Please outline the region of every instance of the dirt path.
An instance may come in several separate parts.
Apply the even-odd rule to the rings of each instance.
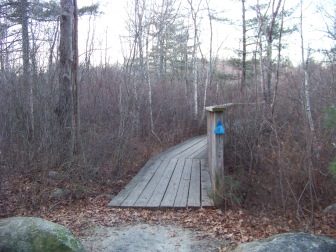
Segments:
[[[71,230],[76,237],[81,239],[88,251],[156,251],[205,251],[227,251],[236,244],[265,238],[276,234],[300,230],[302,223],[295,222],[295,216],[288,215],[284,216],[279,215],[276,211],[255,212],[241,209],[223,211],[219,209],[205,209],[157,210],[118,208],[107,208],[108,200],[100,198],[85,201],[81,204],[73,204],[36,214],[23,214],[43,218],[60,224]],[[335,237],[335,217],[321,214],[315,214],[315,233]]]
[[[207,237],[204,232],[194,231],[176,226],[168,225],[167,226],[143,224],[135,224],[137,225],[132,225],[116,227],[97,227],[87,232],[79,239],[88,251],[107,252],[160,252],[168,252],[172,251],[181,252],[199,252],[206,252],[223,251],[223,248],[229,246],[229,242],[224,240],[215,239]]]

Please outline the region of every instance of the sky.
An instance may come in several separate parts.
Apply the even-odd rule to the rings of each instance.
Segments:
[[[79,22],[80,46],[80,52],[84,52],[86,47],[87,49],[91,43],[94,50],[94,60],[96,63],[103,62],[115,63],[117,61],[122,64],[123,58],[123,51],[128,49],[121,46],[121,36],[127,34],[125,27],[127,16],[127,2],[131,0],[82,0],[78,3],[79,7],[99,1],[102,14],[95,18],[83,17]],[[328,48],[330,44],[321,30],[325,30],[325,24],[321,16],[316,10],[316,7],[320,1],[324,6],[331,5],[333,0],[304,0],[303,4],[304,44],[305,48],[309,47],[313,49],[321,48]],[[214,35],[213,46],[215,52],[219,48],[218,53],[218,57],[223,58],[229,58],[235,55],[232,49],[241,46],[241,26],[237,25],[228,25],[218,22],[214,22]],[[234,20],[241,21],[241,1],[237,0],[209,0],[210,7],[219,12],[223,12],[221,16]],[[300,34],[297,32],[287,38],[283,39],[288,41],[287,49],[283,51],[283,55],[290,58],[294,62],[300,62],[301,58],[300,38]],[[201,23],[201,36],[202,50],[205,55],[209,50],[209,22],[204,13],[204,17]],[[297,11],[292,15],[290,19],[285,19],[285,25],[299,24],[300,9],[297,7]],[[286,0],[286,8],[297,6],[300,4],[300,0]],[[256,4],[258,0],[246,0],[246,7]],[[185,9],[187,5],[187,0],[181,0],[181,10]],[[318,58],[318,54],[313,55],[313,57]],[[246,15],[255,15],[252,12]],[[192,0],[197,3],[200,0]],[[150,2],[156,0],[146,0]]]

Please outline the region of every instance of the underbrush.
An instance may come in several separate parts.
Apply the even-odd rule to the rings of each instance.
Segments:
[[[17,100],[4,97],[5,109],[0,112],[1,120],[0,189],[0,217],[6,217],[24,213],[52,209],[59,206],[81,203],[93,198],[117,194],[147,161],[151,157],[172,146],[193,136],[205,134],[206,130],[203,104],[199,104],[200,111],[196,120],[193,114],[193,105],[192,88],[182,81],[173,79],[153,85],[152,126],[150,122],[150,110],[146,87],[134,79],[132,83],[126,83],[121,69],[92,68],[83,81],[81,89],[81,126],[80,151],[70,161],[64,162],[59,153],[63,143],[59,139],[60,130],[54,110],[57,100],[52,92],[47,93],[46,97],[36,102],[35,133],[27,130],[27,113],[22,114]],[[314,91],[312,95],[312,113],[315,124],[314,139],[309,139],[309,133],[300,95],[300,81],[295,80],[301,75],[298,69],[291,69],[280,81],[277,100],[270,104],[261,103],[261,95],[256,92],[258,83],[251,82],[248,90],[243,93],[231,83],[220,82],[208,87],[206,105],[221,104],[230,102],[240,104],[225,111],[225,146],[224,151],[225,185],[228,189],[223,197],[225,210],[238,208],[247,210],[260,211],[275,209],[285,215],[289,214],[300,221],[309,219],[307,226],[311,225],[313,215],[335,201],[335,184],[328,168],[330,163],[336,155],[336,149],[332,147],[335,140],[335,129],[327,128],[323,125],[326,107],[332,103],[336,90],[323,80],[317,81],[320,76],[326,77],[329,70],[321,68],[320,74],[316,71]],[[61,199],[53,199],[49,196],[56,188],[68,190],[68,195]],[[19,85],[7,90],[10,95],[15,96],[19,91]],[[56,179],[50,178],[50,172],[57,172],[61,178]],[[42,88],[46,88],[42,78],[38,84]],[[205,94],[204,86],[200,85],[200,94]]]

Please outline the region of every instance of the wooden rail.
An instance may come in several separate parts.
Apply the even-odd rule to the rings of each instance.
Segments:
[[[208,159],[208,164],[212,185],[213,194],[215,205],[221,199],[224,191],[224,142],[225,132],[215,132],[217,126],[223,125],[224,119],[224,113],[225,109],[234,105],[233,103],[228,104],[213,106],[206,107],[207,113],[207,125]]]

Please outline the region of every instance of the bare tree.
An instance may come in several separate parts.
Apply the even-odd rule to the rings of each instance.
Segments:
[[[275,32],[276,19],[278,15],[282,0],[278,0],[277,4],[275,0],[270,0],[270,1],[264,14],[261,11],[261,6],[258,0],[256,10],[257,10],[259,35],[259,43],[260,63],[262,88],[264,99],[266,103],[271,104],[272,100],[272,85],[273,63],[273,44]],[[266,40],[266,52],[265,63],[264,61],[262,52],[264,51],[262,43],[263,43],[261,36],[264,35]],[[271,13],[269,17],[266,15],[270,8]]]
[[[33,93],[33,89],[31,77],[31,67],[29,54],[30,52],[30,47],[29,43],[30,43],[28,27],[29,18],[28,17],[28,6],[29,4],[27,0],[21,0],[21,15],[22,37],[22,46],[23,68],[23,78],[25,82],[26,97],[28,98],[29,115],[29,136],[32,137],[34,133],[34,112]]]
[[[246,59],[247,53],[246,30],[246,19],[245,14],[246,16],[245,0],[241,0],[242,4],[242,43],[242,67],[241,86],[241,92],[243,91],[246,86]]]
[[[78,11],[77,0],[73,0],[73,4],[74,8],[73,13],[73,28],[72,37],[73,35],[72,44],[73,57],[72,68],[72,83],[73,91],[72,89],[73,103],[73,108],[74,116],[73,120],[74,128],[73,132],[74,136],[74,150],[75,154],[78,154],[80,150],[80,117],[79,102],[78,95],[79,91],[78,82]]]
[[[195,10],[195,8],[193,2],[193,0],[188,0],[188,1],[190,8],[193,25],[194,32],[193,45],[193,50],[192,54],[193,62],[194,84],[193,82],[194,100],[194,119],[197,120],[198,114],[198,57],[197,59],[198,45],[199,41],[198,38],[199,34],[198,29],[198,15],[199,13],[202,0],[199,0],[199,1]]]
[[[307,228],[308,230],[313,223],[314,219],[314,183],[313,164],[312,160],[314,148],[315,140],[315,129],[314,122],[312,116],[311,109],[310,94],[311,96],[310,89],[309,73],[308,71],[310,48],[307,49],[307,55],[305,60],[304,36],[303,31],[303,0],[301,0],[300,3],[301,10],[300,17],[300,27],[301,47],[302,67],[304,71],[303,82],[302,80],[303,100],[304,98],[303,105],[305,118],[307,121],[306,143],[307,158],[306,162],[308,163],[306,164],[308,175],[308,186],[311,206],[310,207],[311,218]]]
[[[209,22],[210,33],[209,44],[209,61],[207,65],[206,72],[206,76],[204,90],[203,105],[205,108],[207,101],[207,94],[208,86],[211,86],[212,81],[213,77],[214,70],[213,51],[213,21],[212,23],[213,17],[210,8],[209,4],[210,0],[206,0],[207,14],[208,14]],[[203,109],[202,116],[200,123],[202,123],[205,116],[205,109]],[[203,54],[202,57],[203,59]]]
[[[60,91],[58,108],[57,112],[60,120],[60,133],[62,146],[61,151],[61,157],[63,157],[65,161],[70,161],[74,152],[74,121],[73,123],[74,116],[72,75],[73,61],[73,20],[74,6],[72,0],[61,0],[61,8],[62,10],[60,24],[60,70],[59,81],[60,85],[59,89]]]

